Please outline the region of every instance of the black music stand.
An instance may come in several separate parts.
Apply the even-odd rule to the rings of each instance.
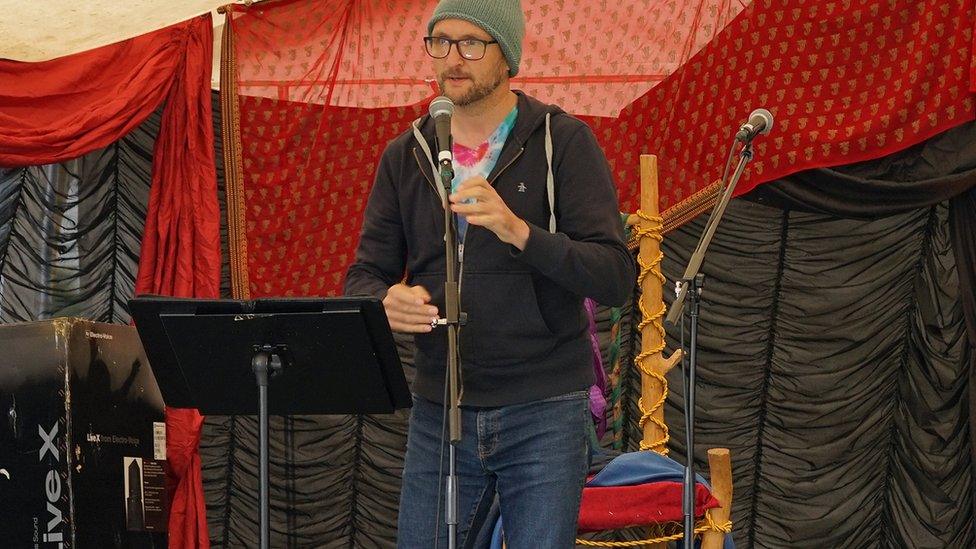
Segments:
[[[259,414],[261,549],[269,547],[268,415],[374,414],[387,413],[411,406],[411,399],[382,303],[377,298],[268,299],[252,301],[179,299],[152,296],[135,298],[129,302],[131,314],[167,406],[198,409],[205,415]]]

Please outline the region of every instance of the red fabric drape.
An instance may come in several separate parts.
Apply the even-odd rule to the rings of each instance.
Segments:
[[[437,0],[277,0],[266,5],[232,6],[230,16],[235,25],[237,88],[244,95],[318,104],[326,101],[335,106],[371,108],[410,105],[423,101],[432,92],[433,70],[421,40]],[[738,0],[630,0],[619,2],[594,2],[590,0],[535,0],[523,2],[527,22],[520,69],[514,86],[561,106],[569,112],[611,117],[667,76],[705,45],[749,3]]]
[[[240,110],[240,157],[229,168],[230,228],[233,250],[240,250],[232,265],[236,296],[337,295],[357,240],[363,205],[379,156],[387,142],[427,109],[420,101],[432,94],[433,69],[420,39],[437,0],[332,0],[321,2],[284,0],[251,6],[233,5],[226,24],[233,32],[233,44],[225,49]],[[735,0],[699,0],[688,2],[641,0],[597,7],[587,1],[540,0],[525,4],[528,29],[517,87],[576,113],[614,115],[689,58],[744,8]],[[239,165],[242,181],[238,185],[232,169]]]
[[[185,297],[215,298],[219,296],[220,264],[219,215],[213,141],[211,94],[209,86],[212,54],[212,26],[209,15],[198,19],[188,29],[184,51],[180,52],[178,66],[171,75],[173,82],[162,117],[160,132],[154,150],[152,182],[136,285],[136,295],[146,293]]]
[[[720,177],[732,134],[755,107],[767,107],[776,117],[773,133],[756,140],[756,155],[737,190],[740,195],[760,184],[806,169],[851,163],[889,155],[975,117],[976,109],[970,91],[975,0],[907,0],[820,3],[800,0],[755,0],[680,68],[613,118],[586,116],[605,151],[617,181],[622,208],[633,212],[639,201],[638,155],[647,153],[659,155],[661,209],[676,217],[706,203],[705,189]],[[398,100],[411,95],[389,95],[371,79],[394,72],[407,78],[428,76],[421,46],[403,30],[422,26],[425,0],[404,0],[388,13],[375,8],[375,2],[344,0],[314,4],[292,1],[237,9],[230,22],[236,37],[242,169],[241,202],[229,217],[242,220],[237,236],[246,255],[231,264],[251,295],[330,295],[341,291],[342,275],[353,255],[365,198],[384,144],[426,110],[423,105],[374,109],[340,107],[355,85],[363,85],[362,98]],[[597,26],[604,19],[576,17],[585,2],[568,2],[558,20],[535,8],[527,12],[529,33],[540,32],[543,39],[530,38],[531,75],[571,74],[583,83],[617,85],[615,75],[568,72],[564,62],[579,57],[619,62],[620,50],[594,45],[595,38],[614,34],[612,25]],[[586,101],[574,102],[557,86],[534,89],[543,101],[556,98],[581,107],[614,99],[614,94],[592,92]],[[372,29],[385,38],[402,37],[396,46],[359,40]],[[390,76],[389,86],[410,86]],[[544,53],[549,37],[556,52]],[[708,11],[694,11],[684,15],[697,18]],[[659,9],[667,2],[648,2]],[[667,31],[648,26],[652,34]],[[322,107],[332,97],[333,107]]]
[[[45,62],[29,63],[0,60],[0,165],[17,166],[53,163],[72,159],[114,142],[134,128],[165,101],[162,125],[155,145],[149,207],[135,292],[198,297],[218,297],[220,269],[219,221],[209,81],[212,55],[212,20],[207,15],[145,35],[98,49]],[[209,548],[198,449],[202,417],[194,410],[167,410],[167,452],[171,485],[175,485],[170,518],[170,547]]]
[[[366,199],[384,145],[426,111],[426,105],[387,109],[320,108],[321,106],[241,96],[240,132],[243,145],[243,196],[247,205],[246,224],[247,260],[250,297],[283,296],[339,295],[346,268],[353,258]],[[290,128],[311,128],[322,127],[324,132],[294,130],[283,136]],[[306,170],[303,159],[311,159]]]
[[[0,166],[21,166],[54,163],[75,158],[114,142],[142,122],[167,96],[186,55],[188,39],[199,21],[179,24],[116,44],[44,62],[28,63],[0,59]]]
[[[173,549],[209,549],[209,540],[205,512],[205,502],[202,485],[201,461],[198,450],[204,417],[194,409],[181,409],[166,407],[167,444],[167,486],[171,499],[169,521],[168,548]]]
[[[212,22],[209,15],[197,19],[188,27],[184,50],[179,54],[154,151],[152,183],[135,291],[136,295],[145,294],[209,298],[219,297],[220,263],[220,217],[217,195],[211,101],[209,84],[212,61]],[[209,549],[205,503],[198,450],[203,417],[194,409],[166,408],[168,473],[173,486],[169,525],[169,547],[173,549],[192,548]]]
[[[969,91],[976,3],[972,0],[914,0],[822,2],[799,0],[756,0],[723,31],[669,78],[622,111],[618,119],[587,118],[605,150],[620,187],[622,203],[636,207],[639,183],[638,153],[658,154],[662,211],[687,201],[721,176],[731,137],[755,107],[765,107],[776,117],[772,133],[755,141],[755,156],[735,192],[740,196],[761,184],[807,169],[848,164],[886,156],[976,117],[976,104]]]

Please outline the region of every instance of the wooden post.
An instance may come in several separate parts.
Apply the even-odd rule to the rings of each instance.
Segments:
[[[713,523],[719,526],[729,523],[730,516],[733,486],[732,480],[730,454],[729,450],[724,448],[708,449],[708,456],[712,493],[721,504],[719,508],[710,509],[708,513]],[[701,549],[721,549],[724,544],[724,532],[709,530],[703,534]]]
[[[663,300],[663,286],[665,281],[660,264],[663,257],[661,250],[663,220],[660,216],[658,177],[656,155],[640,155],[641,197],[637,228],[639,240],[638,277],[641,293],[638,305],[641,312],[641,352],[635,359],[635,363],[641,373],[641,397],[639,405],[642,416],[640,422],[643,429],[643,436],[640,446],[641,451],[650,450],[667,455],[668,429],[664,421],[664,404],[667,392],[666,374],[680,359],[682,350],[677,350],[670,358],[664,359],[662,352],[665,346],[665,333],[662,321],[666,310]],[[667,549],[667,543],[651,544],[651,549]]]
[[[662,353],[665,347],[663,288],[666,281],[661,271],[663,220],[660,216],[657,158],[652,155],[640,155],[641,199],[639,214],[628,219],[628,224],[636,225],[640,246],[638,260],[640,270],[638,281],[641,288],[641,296],[638,304],[641,314],[641,352],[634,360],[641,373],[641,425],[644,431],[640,450],[653,450],[667,455],[668,429],[664,421],[663,407],[667,392],[666,374],[681,358],[683,352],[679,349],[666,359]],[[713,524],[723,526],[729,522],[732,497],[732,484],[730,454],[728,449],[721,448],[708,450],[712,492],[722,506],[708,511]],[[720,549],[724,542],[724,532],[710,530],[703,535],[702,549]],[[665,549],[668,544],[652,544],[653,549]]]
[[[641,425],[643,429],[643,438],[640,446],[641,450],[653,450],[667,455],[668,429],[664,422],[663,407],[667,392],[666,373],[681,359],[681,350],[676,351],[670,358],[664,359],[662,352],[665,346],[665,334],[662,321],[665,311],[663,299],[663,285],[665,280],[661,272],[661,248],[663,221],[660,216],[657,159],[652,155],[640,155],[641,196],[638,231],[639,239],[639,253],[638,260],[640,271],[638,278],[641,289],[639,305],[642,319],[640,326],[642,351],[634,360],[641,373]]]

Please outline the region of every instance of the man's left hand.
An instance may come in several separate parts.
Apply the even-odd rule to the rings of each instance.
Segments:
[[[485,227],[497,235],[500,240],[514,246],[520,250],[524,250],[529,236],[529,228],[526,222],[514,214],[486,179],[482,177],[473,177],[462,182],[458,187],[456,192],[450,195],[451,208],[453,212],[466,218],[469,224]]]

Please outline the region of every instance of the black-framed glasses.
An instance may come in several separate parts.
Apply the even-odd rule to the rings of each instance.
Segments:
[[[446,58],[449,55],[452,44],[456,47],[460,56],[467,60],[475,61],[482,59],[485,55],[488,44],[498,44],[496,40],[487,41],[474,38],[467,38],[454,40],[444,37],[427,36],[424,39],[426,51],[431,57],[438,59]]]

